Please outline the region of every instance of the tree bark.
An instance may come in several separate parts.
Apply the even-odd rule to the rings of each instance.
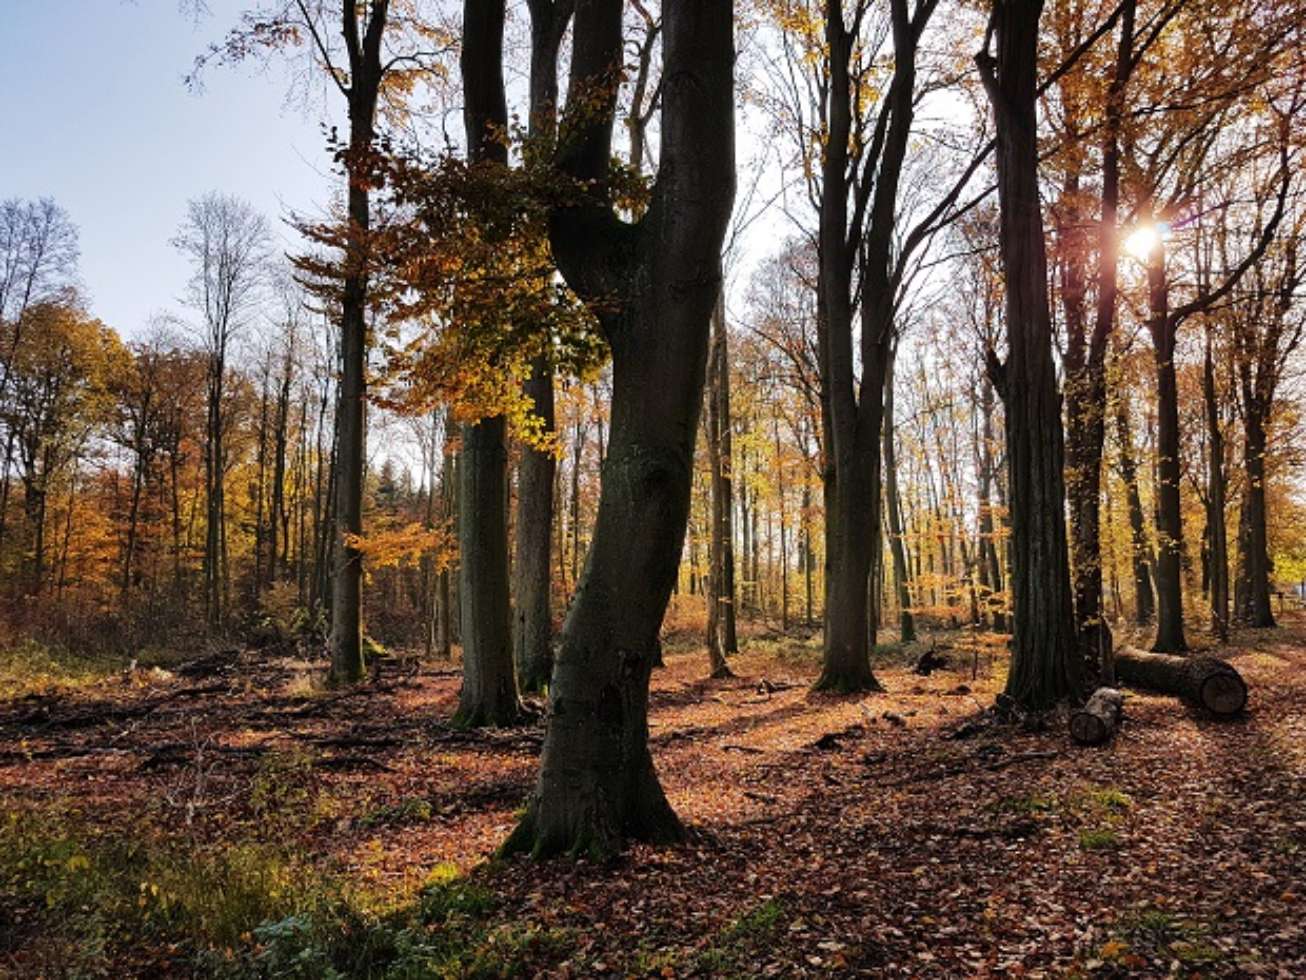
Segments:
[[[454,724],[463,727],[515,725],[522,718],[514,672],[507,553],[507,474],[506,423],[502,416],[463,426],[459,471],[460,485],[459,541],[462,602],[463,683]]]
[[[1079,695],[1082,682],[1070,585],[1065,524],[1064,459],[1061,404],[1053,365],[1046,254],[1038,187],[1037,111],[1037,43],[1042,0],[1009,0],[994,3],[990,28],[998,38],[996,59],[985,50],[976,57],[996,118],[998,184],[1001,215],[1000,247],[1005,279],[1009,355],[1004,365],[991,353],[990,373],[1005,403],[1012,552],[1013,627],[1012,661],[1004,695],[1021,710],[1042,710]]]
[[[688,518],[694,442],[702,396],[711,310],[721,289],[721,249],[734,195],[733,14],[731,0],[669,0],[664,5],[664,77],[661,166],[647,213],[634,225],[618,220],[606,195],[616,87],[603,84],[622,63],[622,0],[591,0],[576,11],[567,123],[574,127],[562,165],[571,176],[594,182],[593,196],[555,211],[551,236],[559,268],[573,289],[594,306],[613,352],[612,421],[595,529],[585,571],[563,631],[550,694],[550,715],[538,781],[522,821],[504,845],[504,852],[611,854],[627,839],[678,841],[684,833],[657,780],[647,742],[648,681],[659,652],[658,632],[674,583]]]

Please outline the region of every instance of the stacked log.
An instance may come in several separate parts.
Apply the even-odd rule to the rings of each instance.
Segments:
[[[1076,742],[1083,745],[1099,745],[1111,740],[1122,721],[1124,696],[1119,690],[1104,687],[1096,690],[1084,706],[1073,713],[1070,719],[1070,733]]]
[[[1217,717],[1230,717],[1242,711],[1246,704],[1248,694],[1246,684],[1236,669],[1226,662],[1210,656],[1177,656],[1144,652],[1130,647],[1122,647],[1117,651],[1114,665],[1117,679],[1130,686],[1177,696],[1206,710]]]

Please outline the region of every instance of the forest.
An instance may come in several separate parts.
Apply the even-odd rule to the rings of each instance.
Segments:
[[[186,272],[174,282],[145,267],[128,287],[175,300],[142,323],[106,322],[86,273],[92,235],[58,190],[14,197],[0,176],[0,977],[1306,977],[1306,19],[1304,0],[166,0],[147,15],[204,29],[174,84],[201,117],[214,79],[260,72],[266,98],[317,125],[329,195],[315,211],[268,211],[224,187],[193,186],[165,245]]]

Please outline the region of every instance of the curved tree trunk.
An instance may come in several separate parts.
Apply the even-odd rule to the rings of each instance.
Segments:
[[[668,0],[664,5],[664,79],[661,166],[648,211],[634,226],[617,220],[605,192],[616,100],[612,85],[594,86],[622,62],[622,0],[591,0],[577,10],[573,44],[568,122],[577,127],[562,163],[571,176],[595,181],[595,196],[555,212],[551,238],[560,270],[582,297],[594,304],[613,352],[612,420],[594,534],[584,573],[562,634],[550,695],[550,713],[539,778],[523,818],[502,849],[506,852],[611,854],[628,838],[677,841],[684,833],[657,780],[647,742],[648,681],[660,651],[658,632],[673,588],[688,519],[694,443],[702,397],[711,311],[721,288],[720,252],[734,196],[733,71],[733,6],[730,0]]]

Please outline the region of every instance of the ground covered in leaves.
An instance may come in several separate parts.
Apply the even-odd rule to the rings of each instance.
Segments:
[[[1121,735],[1106,749],[1074,748],[1061,725],[1043,731],[985,730],[969,738],[947,737],[993,699],[1004,664],[994,641],[951,633],[948,667],[922,678],[908,668],[915,651],[886,652],[876,669],[888,693],[859,699],[810,696],[819,653],[813,641],[755,634],[732,664],[738,679],[708,682],[702,648],[669,643],[666,668],[655,673],[651,722],[654,755],[669,797],[691,832],[688,846],[634,849],[613,865],[491,860],[531,786],[543,729],[469,732],[449,728],[460,680],[453,665],[388,662],[374,684],[345,694],[317,691],[307,664],[254,651],[214,651],[199,659],[100,675],[59,663],[0,703],[0,975],[25,976],[876,976],[1306,976],[1306,621],[1273,632],[1238,635],[1226,654],[1251,684],[1250,710],[1236,722],[1211,722],[1171,699],[1131,693]]]

